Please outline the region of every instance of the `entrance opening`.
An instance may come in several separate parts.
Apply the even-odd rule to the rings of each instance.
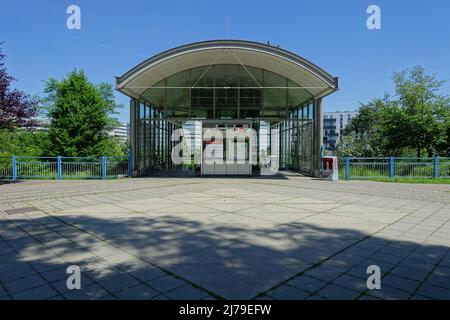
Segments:
[[[257,137],[256,130],[252,129],[251,121],[244,123],[240,121],[236,122],[230,121],[213,122],[203,121],[202,162],[201,171],[201,175],[246,175],[248,176],[253,174],[253,167],[256,167],[257,163],[254,158],[256,155],[257,145]]]

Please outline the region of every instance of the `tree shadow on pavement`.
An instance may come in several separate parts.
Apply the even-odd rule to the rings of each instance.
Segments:
[[[245,224],[239,215],[233,215],[236,220],[215,222],[210,216],[168,215],[153,216],[145,214],[102,218],[79,214],[74,215],[43,216],[30,219],[11,216],[0,221],[0,299],[200,299],[204,298],[243,299],[417,299],[435,298],[450,299],[450,258],[449,247],[386,239],[343,228],[325,228],[299,221],[275,226],[256,219],[256,224]],[[65,271],[70,264],[80,266],[82,276],[82,290],[68,290],[66,283],[68,275]],[[367,268],[370,264],[381,267],[382,290],[367,290]]]

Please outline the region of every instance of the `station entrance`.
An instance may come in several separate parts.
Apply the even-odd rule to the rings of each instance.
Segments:
[[[202,121],[202,150],[201,175],[253,175],[253,164],[257,165],[257,156],[256,151],[258,147],[257,131],[253,128],[251,122],[233,121],[224,121],[218,122]]]
[[[130,103],[132,166],[134,176],[141,176],[158,171],[190,171],[197,175],[213,176],[243,176],[272,174],[276,170],[292,170],[311,175],[319,175],[322,140],[322,102],[324,97],[338,89],[337,79],[312,63],[288,51],[268,45],[249,41],[227,40],[218,40],[190,44],[166,51],[143,62],[117,79],[116,89],[132,98]],[[181,154],[183,161],[173,161]]]

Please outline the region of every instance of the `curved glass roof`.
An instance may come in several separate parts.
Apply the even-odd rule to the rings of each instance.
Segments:
[[[289,108],[301,105],[311,100],[324,97],[338,89],[338,81],[324,70],[303,58],[288,51],[268,45],[255,42],[234,40],[216,40],[190,44],[169,50],[146,60],[117,79],[117,90],[127,95],[165,111],[168,117],[228,118],[267,117],[282,117]]]

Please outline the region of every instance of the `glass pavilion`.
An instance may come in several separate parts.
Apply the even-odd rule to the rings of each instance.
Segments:
[[[268,164],[261,161],[261,155],[276,157],[280,169],[292,170],[316,176],[320,173],[320,161],[322,145],[322,98],[338,90],[338,80],[317,66],[297,55],[280,48],[255,42],[232,40],[217,40],[189,44],[163,52],[143,62],[117,79],[116,89],[130,97],[132,167],[134,176],[141,176],[157,171],[169,171],[190,170],[205,174],[201,164],[197,166],[185,166],[172,163],[171,152],[177,142],[171,139],[173,132],[180,128],[190,132],[185,139],[186,145],[195,153],[202,153],[205,146],[203,135],[205,128],[253,128],[257,134],[250,138],[256,147],[256,162],[246,174],[260,174],[261,169]],[[239,174],[239,170],[229,167],[215,170],[217,174]]]

